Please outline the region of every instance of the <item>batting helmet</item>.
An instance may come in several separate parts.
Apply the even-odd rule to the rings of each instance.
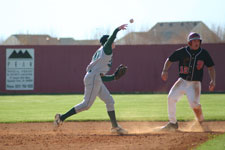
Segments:
[[[191,42],[193,40],[198,40],[202,41],[200,34],[199,34],[195,32],[191,32],[188,36],[188,42]]]
[[[103,46],[108,39],[109,35],[103,35],[100,39],[101,46],[102,44]]]

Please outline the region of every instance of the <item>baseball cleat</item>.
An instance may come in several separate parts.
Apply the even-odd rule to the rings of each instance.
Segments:
[[[63,122],[62,122],[60,118],[61,114],[57,114],[55,115],[54,126],[56,127],[60,127],[58,126],[62,125]]]
[[[111,128],[111,133],[121,135],[128,134],[128,131],[127,131],[119,126],[117,127],[115,127]]]
[[[169,123],[161,128],[161,131],[176,131],[178,128],[178,123],[177,122],[174,124],[169,122]]]

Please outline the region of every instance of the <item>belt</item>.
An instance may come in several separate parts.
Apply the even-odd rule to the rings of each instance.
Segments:
[[[100,76],[103,77],[105,75],[102,73],[100,73]],[[90,73],[93,71],[91,70],[87,71]]]
[[[180,77],[184,80],[187,81],[197,81],[202,82],[198,80],[192,80],[189,78],[184,78]]]

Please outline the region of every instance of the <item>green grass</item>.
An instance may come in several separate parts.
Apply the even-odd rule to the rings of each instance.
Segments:
[[[196,150],[224,150],[225,148],[225,134],[219,136],[217,136],[210,140],[204,143],[198,147],[197,146]]]
[[[54,115],[57,113],[65,113],[75,105],[81,102],[83,98],[83,95],[73,94],[75,95],[38,95],[4,96],[0,96],[0,122],[34,122],[53,121]],[[167,94],[113,94],[115,102],[116,115],[118,120],[123,121],[168,121],[167,108]],[[206,120],[225,120],[225,108],[224,110],[225,102],[225,94],[201,94],[201,103],[203,108],[203,112]],[[82,112],[69,118],[68,120],[84,121],[93,120],[99,121],[104,120],[108,120],[108,116],[106,111],[105,104],[101,100],[97,98],[95,102],[91,108],[87,111]],[[179,121],[194,120],[194,115],[189,105],[185,96],[177,104],[177,118]]]

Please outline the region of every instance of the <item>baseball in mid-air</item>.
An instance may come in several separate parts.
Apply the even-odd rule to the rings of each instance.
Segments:
[[[129,22],[132,23],[134,22],[134,19],[130,19]]]

